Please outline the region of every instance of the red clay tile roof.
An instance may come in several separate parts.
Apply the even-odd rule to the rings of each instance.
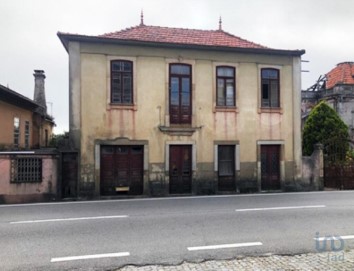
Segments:
[[[326,85],[326,89],[330,89],[339,84],[353,84],[354,86],[354,62],[345,62],[341,63],[338,63],[336,67],[326,74],[327,80]]]
[[[139,41],[161,43],[181,44],[192,45],[214,46],[219,47],[248,48],[255,48],[268,49],[270,48],[249,41],[233,35],[221,30],[199,30],[191,29],[173,28],[153,26],[140,25],[119,31],[101,35],[98,37],[117,39],[122,40]]]

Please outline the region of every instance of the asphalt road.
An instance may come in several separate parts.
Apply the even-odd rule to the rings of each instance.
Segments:
[[[127,264],[143,265],[148,264],[176,264],[186,260],[196,262],[208,259],[224,259],[233,258],[239,255],[292,254],[320,251],[327,243],[326,250],[354,248],[354,191],[260,194],[198,197],[162,198],[51,203],[19,205],[0,205],[0,270],[111,270]],[[329,237],[336,236],[332,241],[332,248]]]

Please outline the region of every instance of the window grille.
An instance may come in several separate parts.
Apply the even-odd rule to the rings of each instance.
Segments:
[[[40,158],[19,158],[12,160],[12,175],[11,182],[16,183],[28,183],[41,182],[42,180],[42,159]]]

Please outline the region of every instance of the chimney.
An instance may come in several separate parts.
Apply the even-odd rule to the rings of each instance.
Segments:
[[[43,70],[34,70],[35,83],[34,92],[34,101],[38,104],[42,106],[44,115],[45,114],[47,114],[47,110],[45,94],[45,79],[46,77]]]

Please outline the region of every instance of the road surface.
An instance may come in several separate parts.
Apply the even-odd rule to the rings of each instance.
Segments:
[[[185,261],[196,262],[209,259],[224,259],[233,258],[240,255],[291,254],[350,248],[354,248],[354,191],[332,191],[326,192],[259,194],[195,197],[158,198],[68,202],[14,205],[0,205],[0,270],[111,270],[129,264],[141,265],[150,264],[176,264]]]

